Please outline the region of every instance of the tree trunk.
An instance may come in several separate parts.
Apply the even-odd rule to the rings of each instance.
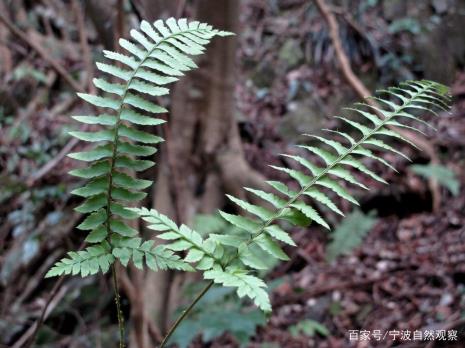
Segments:
[[[262,186],[263,177],[251,169],[244,158],[238,129],[234,116],[234,93],[236,78],[235,60],[237,48],[237,36],[221,40],[214,39],[207,51],[198,61],[199,69],[189,72],[174,88],[168,126],[164,130],[165,139],[158,164],[158,176],[154,186],[152,207],[181,223],[190,224],[197,213],[212,213],[224,205],[224,193],[230,193],[241,196],[242,186]],[[140,296],[144,298],[142,319],[150,318],[155,319],[161,332],[165,332],[170,320],[170,315],[179,304],[179,293],[187,278],[184,274],[172,272],[147,272],[142,282],[134,287],[141,290]],[[239,1],[235,0],[197,0],[196,13],[199,21],[208,23],[219,29],[238,33]],[[158,16],[148,14],[151,20]]]
[[[162,19],[170,17],[180,15],[176,13],[179,6],[180,0],[132,0],[133,5],[136,7],[142,18],[148,21],[152,22],[158,19]]]

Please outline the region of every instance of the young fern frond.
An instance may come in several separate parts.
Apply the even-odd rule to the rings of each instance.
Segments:
[[[75,210],[88,215],[78,228],[89,232],[85,242],[95,245],[77,253],[71,252],[47,273],[47,277],[65,274],[93,274],[99,271],[106,272],[116,257],[125,266],[131,257],[138,268],[142,266],[141,258],[145,257],[149,267],[156,270],[169,268],[190,270],[190,266],[182,262],[173,252],[162,247],[153,247],[153,243],[140,241],[135,230],[124,221],[136,218],[137,214],[127,209],[129,205],[144,198],[147,194],[142,191],[151,185],[151,181],[138,179],[129,173],[146,170],[155,163],[141,158],[151,156],[157,151],[154,145],[163,141],[160,137],[134,128],[138,126],[154,126],[166,122],[155,115],[168,111],[150,100],[151,97],[167,95],[170,90],[164,86],[176,81],[188,71],[197,66],[189,56],[203,53],[206,45],[214,36],[226,36],[230,33],[213,29],[210,25],[194,21],[189,23],[186,19],[175,20],[171,18],[165,21],[158,20],[152,24],[142,20],[139,31],[133,29],[130,33],[133,40],[120,39],[119,44],[127,54],[104,51],[107,62],[97,63],[97,67],[106,77],[93,79],[93,83],[105,96],[100,96],[82,93],[77,94],[85,101],[109,112],[96,115],[73,116],[80,123],[102,126],[100,131],[75,131],[70,134],[83,141],[97,143],[91,150],[69,154],[69,157],[86,162],[86,168],[71,170],[71,175],[91,180],[85,185],[71,192],[86,199]],[[111,82],[116,78],[121,83]]]
[[[277,259],[284,260],[289,259],[277,241],[291,245],[295,245],[290,235],[278,224],[281,220],[296,225],[307,225],[313,221],[317,224],[329,229],[329,224],[305,198],[310,199],[321,204],[339,215],[344,215],[327,192],[328,191],[358,206],[356,199],[350,195],[340,182],[344,182],[368,190],[348,169],[352,168],[378,182],[386,184],[385,180],[369,169],[361,162],[360,158],[367,157],[378,161],[385,166],[395,170],[390,164],[371,150],[372,146],[379,151],[388,151],[408,158],[400,151],[382,141],[382,137],[410,142],[388,126],[405,127],[399,120],[408,119],[424,122],[412,113],[412,110],[429,111],[434,112],[433,107],[448,111],[450,102],[447,87],[431,81],[407,81],[398,87],[379,92],[396,97],[398,103],[382,97],[375,97],[382,107],[375,107],[365,104],[358,103],[348,110],[355,112],[361,118],[360,122],[344,117],[337,117],[361,134],[357,140],[348,134],[340,131],[331,131],[341,136],[345,143],[322,137],[314,137],[330,150],[315,146],[297,145],[307,152],[319,158],[325,165],[321,166],[301,156],[291,155],[282,155],[300,164],[301,170],[272,166],[276,170],[286,173],[292,180],[296,181],[300,189],[295,191],[280,181],[266,181],[275,192],[268,192],[249,188],[245,188],[273,208],[265,208],[228,195],[229,199],[249,215],[247,216],[236,215],[220,211],[221,217],[244,232],[247,236],[210,235],[204,241],[197,232],[190,230],[197,240],[193,244],[186,235],[177,230],[176,225],[169,227],[170,232],[159,235],[162,239],[176,241],[165,246],[174,250],[187,252],[186,262],[197,264],[196,268],[204,272],[204,278],[222,285],[236,287],[238,296],[247,296],[260,308],[265,311],[272,310],[263,281],[250,273],[267,267],[257,256],[257,248]],[[159,230],[161,215],[154,210],[140,209],[133,209],[133,211],[148,221],[156,224],[154,230]],[[167,217],[163,217],[165,226],[169,224]],[[379,118],[373,111],[384,116]],[[195,249],[195,257],[190,256]]]

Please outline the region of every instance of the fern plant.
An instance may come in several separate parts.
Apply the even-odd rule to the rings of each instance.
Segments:
[[[156,126],[166,121],[155,116],[168,111],[149,99],[169,94],[166,85],[176,81],[186,72],[197,66],[189,56],[202,54],[212,37],[232,35],[227,32],[214,29],[206,23],[171,18],[165,21],[158,20],[151,24],[145,20],[141,22],[140,31],[134,29],[129,32],[133,40],[120,39],[119,44],[128,54],[104,51],[107,62],[97,64],[97,68],[109,78],[94,78],[93,83],[105,96],[78,93],[78,97],[95,106],[110,111],[96,115],[73,116],[80,123],[102,126],[100,130],[87,132],[75,131],[70,134],[83,141],[97,143],[91,150],[69,154],[71,158],[86,162],[86,167],[72,170],[71,175],[91,180],[84,186],[71,192],[86,199],[75,210],[88,215],[77,228],[89,232],[85,241],[91,245],[84,250],[73,252],[55,264],[45,276],[49,277],[69,274],[85,276],[108,271],[112,266],[120,333],[120,347],[124,346],[124,331],[114,264],[117,258],[125,267],[131,258],[137,268],[142,268],[144,259],[148,267],[155,271],[159,269],[173,269],[189,271],[194,269],[172,251],[163,246],[155,246],[153,241],[142,241],[137,232],[125,222],[138,217],[136,213],[128,209],[129,205],[144,198],[147,194],[142,191],[151,185],[151,181],[138,179],[129,173],[143,171],[153,166],[154,162],[141,158],[152,156],[156,151],[154,145],[164,140],[159,137],[136,128],[136,126]],[[116,79],[122,83],[111,82],[110,79]]]
[[[151,101],[149,97],[167,95],[168,89],[164,86],[179,79],[183,73],[197,66],[189,56],[203,53],[205,45],[215,36],[226,36],[232,33],[217,30],[206,24],[171,18],[165,21],[141,22],[140,31],[131,30],[132,41],[121,39],[120,44],[128,54],[103,51],[110,63],[97,63],[98,69],[110,77],[123,81],[119,84],[102,78],[94,79],[94,85],[106,95],[78,94],[91,105],[111,111],[94,116],[74,116],[76,120],[83,123],[102,126],[102,130],[71,133],[82,141],[98,143],[92,149],[68,155],[73,158],[87,163],[86,167],[72,170],[71,175],[91,180],[85,185],[72,192],[85,200],[76,209],[87,216],[77,228],[90,232],[85,241],[91,245],[81,251],[71,252],[52,267],[46,276],[76,275],[87,276],[112,269],[120,333],[120,347],[124,347],[124,328],[119,299],[115,263],[116,259],[125,267],[131,260],[138,269],[145,264],[152,270],[175,269],[185,271],[201,271],[209,283],[176,321],[160,346],[164,346],[173,332],[193,307],[214,283],[235,288],[239,297],[248,297],[263,311],[270,312],[271,306],[265,282],[255,274],[268,266],[257,255],[259,250],[278,260],[288,260],[287,256],[281,247],[280,242],[295,246],[291,236],[281,225],[282,220],[294,225],[307,226],[312,221],[326,228],[328,224],[308,200],[316,201],[339,215],[343,214],[328,191],[354,204],[358,204],[340,182],[345,182],[367,189],[351,172],[349,168],[355,169],[377,181],[385,183],[383,179],[364,165],[360,158],[369,157],[392,169],[391,165],[369,148],[403,154],[383,141],[382,136],[404,140],[391,126],[419,129],[401,124],[399,120],[408,119],[426,123],[414,114],[413,110],[430,111],[434,108],[448,109],[450,100],[447,87],[430,81],[410,81],[381,92],[396,99],[376,98],[384,107],[375,107],[360,103],[349,109],[372,125],[368,126],[345,117],[338,117],[361,135],[356,139],[344,132],[330,131],[338,140],[313,136],[327,148],[304,145],[298,146],[321,159],[320,164],[300,156],[282,155],[300,165],[298,170],[285,167],[272,167],[286,174],[298,184],[299,188],[295,190],[280,181],[268,181],[270,192],[249,188],[245,189],[264,201],[264,205],[255,205],[232,196],[227,197],[247,214],[241,215],[219,211],[223,219],[243,231],[233,235],[212,233],[205,237],[184,224],[179,226],[166,216],[152,209],[129,207],[146,196],[143,190],[151,185],[150,181],[138,179],[130,173],[145,170],[152,166],[154,162],[140,158],[152,156],[157,150],[153,145],[163,141],[158,137],[134,127],[159,125],[165,121],[150,114],[163,113],[167,110]],[[165,244],[154,246],[153,240],[143,241],[126,221],[140,216]]]
[[[372,213],[368,214],[365,214],[357,208],[354,211],[347,215],[331,234],[331,242],[327,245],[326,252],[326,259],[330,262],[335,260],[339,256],[348,254],[362,243],[365,236],[372,228],[376,224],[376,219]]]

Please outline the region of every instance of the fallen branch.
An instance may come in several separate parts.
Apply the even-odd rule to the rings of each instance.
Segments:
[[[273,307],[277,307],[283,305],[307,301],[309,299],[321,296],[334,291],[364,287],[370,286],[377,283],[396,277],[407,276],[411,278],[416,277],[429,277],[435,273],[413,269],[414,265],[406,265],[406,266],[396,270],[392,270],[376,277],[365,279],[358,279],[346,281],[342,281],[331,284],[327,284],[304,291],[283,296],[273,301]]]
[[[30,348],[33,344],[37,335],[39,329],[42,325],[44,321],[59,302],[61,298],[65,295],[67,289],[66,287],[60,288],[64,280],[64,276],[61,276],[55,284],[45,305],[38,320],[22,335],[18,341],[16,341],[12,348]]]
[[[10,51],[6,42],[7,40],[7,30],[3,30],[3,28],[0,28],[0,59],[2,63],[1,72],[5,75],[9,75],[13,69],[13,61],[12,54]],[[4,2],[0,2],[0,13],[7,13],[6,5]]]
[[[95,94],[96,90],[92,82],[92,79],[94,75],[94,67],[92,59],[91,52],[89,47],[85,25],[85,21],[82,7],[81,3],[77,0],[72,0],[72,6],[74,13],[75,11],[77,25],[79,34],[80,44],[83,56],[83,60],[86,67],[86,83],[88,91],[92,94]]]
[[[27,185],[30,187],[34,186],[38,181],[54,168],[57,164],[63,160],[63,159],[80,141],[76,138],[72,138],[53,159],[48,162],[36,172],[30,176],[27,180]],[[80,130],[84,131],[90,127],[83,126]]]
[[[364,99],[372,95],[363,83],[354,73],[351,67],[350,62],[343,48],[339,33],[339,27],[335,16],[324,0],[314,0],[317,6],[328,25],[330,33],[330,37],[334,46],[337,58],[340,64],[343,75],[349,84],[355,91],[359,97]],[[409,131],[390,126],[390,128],[394,130],[405,138],[409,140],[423,150],[429,157],[432,164],[439,164],[439,160],[433,145],[424,137]],[[441,203],[441,197],[438,184],[436,180],[430,179],[429,184],[433,198],[433,207],[434,211],[438,211]],[[365,102],[370,105],[379,108],[379,104],[374,99],[366,99]]]

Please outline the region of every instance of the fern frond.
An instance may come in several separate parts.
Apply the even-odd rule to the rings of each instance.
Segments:
[[[92,149],[80,152],[69,154],[70,158],[86,162],[86,167],[70,171],[71,175],[90,180],[85,186],[75,189],[72,193],[86,199],[76,210],[89,216],[77,227],[90,232],[85,240],[89,243],[109,242],[110,254],[116,250],[117,257],[123,261],[132,258],[140,266],[139,258],[143,244],[135,248],[123,247],[113,250],[113,241],[116,237],[133,238],[138,232],[127,225],[126,220],[134,218],[138,215],[127,209],[130,203],[139,201],[147,195],[142,191],[151,185],[151,181],[137,179],[127,172],[145,171],[155,163],[141,158],[153,155],[156,151],[155,145],[163,141],[161,137],[136,129],[137,125],[158,125],[166,122],[156,114],[167,113],[166,109],[152,101],[150,97],[167,95],[169,91],[166,85],[175,82],[188,71],[197,67],[195,63],[189,56],[203,53],[206,45],[213,37],[233,34],[217,30],[206,24],[195,21],[189,22],[185,19],[176,20],[172,18],[165,21],[158,20],[152,24],[142,20],[139,30],[130,30],[131,40],[120,39],[119,44],[127,53],[104,51],[106,62],[97,62],[97,68],[103,73],[104,77],[94,79],[93,84],[103,95],[78,93],[79,97],[95,107],[105,109],[105,112],[97,115],[84,115],[74,116],[75,120],[81,123],[101,126],[100,130],[83,132],[79,131],[69,132],[72,136],[80,140],[97,144]],[[151,248],[144,254],[153,269],[182,268],[167,249]],[[71,272],[63,263],[58,263],[50,275],[67,274]],[[76,257],[71,259],[77,264],[87,264]],[[81,276],[88,274],[87,269],[82,268]],[[115,65],[121,62],[121,67]]]
[[[247,281],[240,282],[225,270],[232,264],[239,269],[263,269],[264,264],[254,256],[251,246],[255,245],[266,251],[274,258],[285,260],[286,256],[275,240],[293,244],[291,236],[279,226],[279,220],[285,220],[294,224],[307,224],[312,221],[326,228],[330,228],[328,223],[304,197],[308,197],[322,204],[331,210],[342,215],[341,211],[324,190],[331,191],[340,197],[356,205],[359,203],[347,191],[340,182],[368,190],[348,169],[357,169],[360,173],[382,183],[387,183],[381,177],[366,167],[357,157],[369,157],[394,170],[391,164],[372,152],[369,147],[374,147],[379,151],[389,151],[407,158],[404,154],[384,142],[382,138],[392,138],[414,145],[388,126],[404,126],[397,121],[404,119],[421,120],[411,112],[415,110],[434,112],[431,107],[448,110],[450,101],[447,95],[448,88],[433,81],[409,81],[394,89],[390,89],[388,95],[394,96],[398,102],[379,97],[374,97],[383,107],[375,107],[359,103],[348,110],[356,113],[363,120],[355,121],[346,117],[337,117],[360,134],[360,138],[356,140],[344,132],[332,131],[342,136],[346,144],[322,137],[314,137],[329,148],[328,150],[316,146],[298,145],[301,149],[316,156],[323,167],[301,156],[283,154],[284,156],[298,163],[303,169],[297,170],[291,168],[271,166],[275,169],[285,173],[300,186],[299,191],[294,191],[281,181],[267,181],[276,193],[245,188],[272,205],[274,209],[266,209],[231,196],[227,197],[244,211],[253,217],[247,217],[221,212],[221,216],[228,222],[249,234],[249,238],[232,243],[231,238],[213,235],[209,238],[225,246],[236,246],[237,254],[225,264],[213,264],[211,273],[205,272],[205,277],[219,283],[237,287],[239,291],[245,291]],[[257,306],[264,306],[252,293],[252,298]],[[373,109],[384,117],[381,118],[373,113]],[[418,130],[414,125],[408,128]],[[366,126],[365,121],[372,125]]]
[[[268,267],[261,257],[261,252],[265,252],[272,258],[282,260],[288,259],[278,242],[296,246],[289,233],[279,225],[284,220],[294,225],[306,226],[313,221],[330,230],[329,223],[306,198],[316,201],[339,215],[344,215],[327,190],[357,206],[357,200],[346,190],[345,185],[353,185],[365,190],[370,189],[349,171],[353,169],[385,185],[386,181],[363,164],[361,158],[370,158],[395,171],[391,164],[373,152],[372,147],[378,152],[391,152],[410,160],[405,154],[385,142],[383,138],[400,140],[416,146],[388,126],[407,127],[398,121],[406,119],[423,122],[413,111],[431,111],[432,106],[442,110],[448,110],[450,101],[447,87],[431,81],[408,81],[396,87],[381,92],[395,98],[396,102],[380,97],[373,97],[381,106],[358,103],[347,110],[356,114],[362,120],[354,120],[348,117],[336,116],[359,134],[358,139],[342,131],[326,130],[341,137],[343,142],[319,136],[307,135],[319,141],[324,146],[297,145],[303,152],[316,156],[318,161],[312,161],[300,155],[281,155],[299,164],[300,169],[271,166],[275,169],[288,175],[300,188],[296,191],[280,181],[269,181],[265,182],[276,192],[268,192],[251,188],[245,189],[273,207],[265,208],[230,195],[226,197],[249,215],[245,216],[219,211],[223,219],[243,232],[239,235],[211,234],[204,240],[200,234],[184,225],[179,227],[167,217],[155,211],[142,208],[131,208],[131,212],[142,217],[148,223],[150,228],[161,233],[156,237],[169,241],[164,247],[168,250],[187,253],[182,262],[196,264],[196,269],[204,271],[204,278],[225,286],[235,287],[239,297],[247,296],[260,308],[266,312],[272,309],[263,281],[252,275],[248,269],[262,270]],[[96,192],[100,195],[100,185],[93,183],[77,192],[82,195]],[[101,212],[82,224],[93,228],[101,219]],[[101,199],[95,199],[86,205],[100,209]],[[192,62],[185,60],[185,70],[192,66]],[[186,48],[179,42],[176,48]],[[408,126],[409,129],[420,130],[414,126]],[[125,255],[124,264],[130,257]],[[195,52],[201,52],[197,46]],[[164,53],[171,53],[167,48]]]

